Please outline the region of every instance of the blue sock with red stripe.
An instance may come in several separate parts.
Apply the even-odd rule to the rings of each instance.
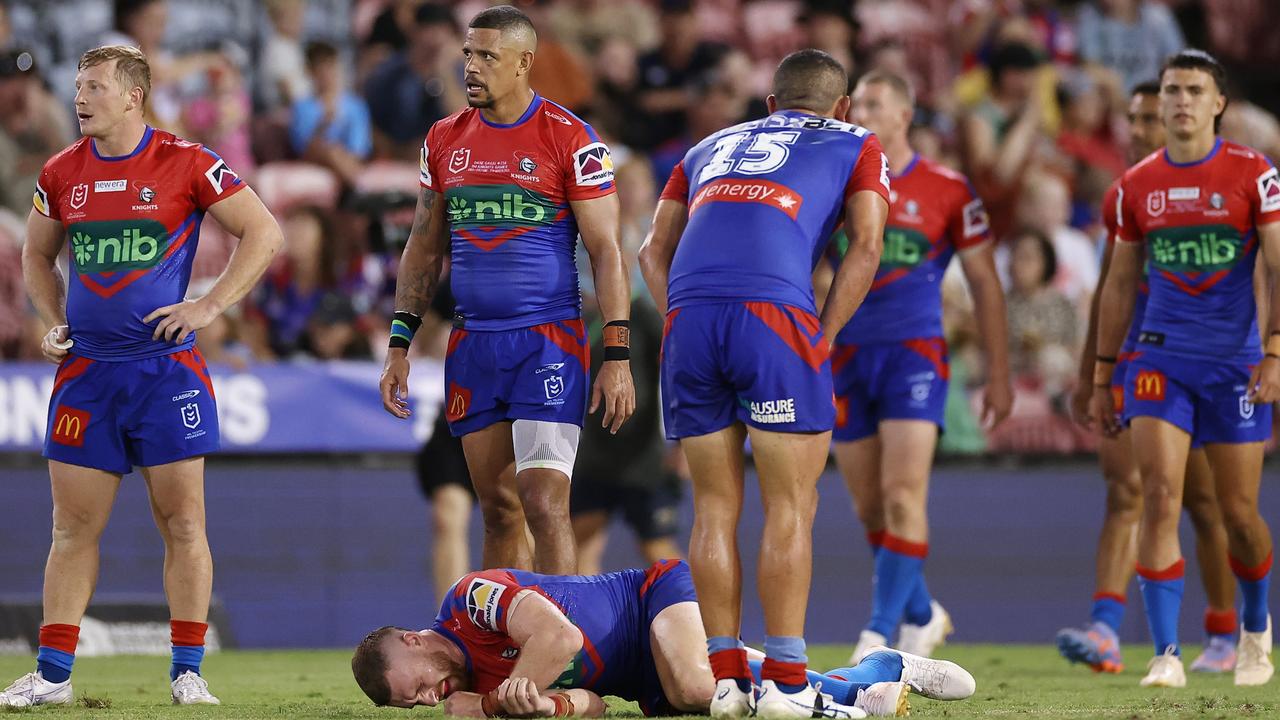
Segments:
[[[1143,598],[1156,655],[1163,655],[1168,647],[1173,647],[1175,654],[1180,655],[1180,647],[1178,643],[1178,622],[1181,603],[1184,591],[1185,559],[1180,559],[1165,569],[1155,570],[1139,566],[1137,570],[1139,577],[1139,585]]]
[[[1267,602],[1269,590],[1270,574],[1273,557],[1270,551],[1263,562],[1251,568],[1229,556],[1230,565],[1237,579],[1243,601],[1241,617],[1244,630],[1248,632],[1262,632],[1266,630],[1268,611]]]
[[[751,692],[750,676],[744,644],[738,638],[727,636],[712,636],[707,639],[708,654],[713,675],[717,681],[724,679],[733,679],[742,692]]]
[[[791,693],[803,690],[807,685],[806,666],[807,662],[806,645],[803,637],[766,635],[764,645],[766,657],[761,667],[761,677],[765,680],[773,680],[776,686],[784,692]]]
[[[1127,601],[1124,596],[1113,593],[1098,591],[1094,596],[1090,618],[1092,622],[1105,624],[1118,634],[1123,620]]]
[[[37,671],[44,680],[53,683],[61,683],[68,680],[72,672],[80,627],[67,624],[46,624],[39,628],[39,645],[37,657]]]
[[[901,655],[896,652],[881,651],[867,655],[856,667],[844,667],[831,670],[824,674],[810,670],[806,670],[806,678],[809,684],[816,687],[819,682],[822,686],[822,692],[832,695],[836,702],[847,705],[853,705],[856,701],[858,692],[878,682],[895,682],[901,679],[903,667]],[[749,665],[756,683],[760,684],[763,664],[760,660],[750,660]]]
[[[928,551],[928,543],[915,543],[898,538],[885,532],[883,545],[875,557],[875,568],[872,616],[867,629],[889,638],[902,620],[907,603],[920,580],[923,564]]]

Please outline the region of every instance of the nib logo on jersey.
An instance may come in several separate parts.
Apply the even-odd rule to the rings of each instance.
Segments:
[[[1165,228],[1152,232],[1150,238],[1150,261],[1160,270],[1187,273],[1215,272],[1232,268],[1242,254],[1242,241],[1236,228],[1225,225],[1174,227]]]
[[[514,238],[539,227],[548,226],[560,219],[563,210],[544,196],[517,185],[478,185],[453,188],[446,190],[448,219],[452,229],[460,237],[486,251],[491,250]]]
[[[103,221],[75,223],[70,226],[71,254],[77,269],[82,274],[112,272],[124,270],[144,269],[152,267],[164,256],[169,244],[169,235],[162,223],[151,220]]]
[[[880,264],[885,269],[913,268],[919,265],[927,256],[931,248],[930,242],[924,234],[912,229],[893,227],[885,229],[884,244]]]

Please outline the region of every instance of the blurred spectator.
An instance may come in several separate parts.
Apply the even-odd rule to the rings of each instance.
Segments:
[[[71,141],[68,115],[58,102],[43,86],[32,55],[24,50],[0,50],[0,205],[23,217],[30,211],[35,182],[45,162]]]
[[[1031,375],[1037,377],[1052,397],[1063,391],[1074,374],[1074,359],[1078,337],[1078,314],[1074,304],[1051,285],[1056,273],[1056,254],[1049,238],[1037,230],[1024,229],[1014,234],[1011,242],[1010,287],[1007,296],[1011,368],[1015,375]]]
[[[687,88],[697,77],[713,68],[726,51],[725,46],[701,41],[697,17],[694,13],[691,0],[662,0],[660,19],[661,42],[657,49],[643,55],[639,60],[641,103],[653,129],[653,142],[657,144],[676,138],[685,130],[686,113],[692,101]]]
[[[188,78],[206,69],[209,65],[222,62],[220,57],[204,53],[197,53],[176,57],[163,47],[168,18],[168,0],[113,0],[114,22],[113,29],[102,38],[101,45],[119,44],[136,46],[147,56],[151,70],[151,91],[147,103],[148,122],[158,127],[185,135],[189,134],[179,125],[182,109],[182,85]]]
[[[743,116],[746,106],[745,98],[740,97],[733,88],[715,74],[710,74],[693,83],[688,93],[691,102],[686,111],[686,119],[681,133],[663,143],[653,151],[651,160],[656,181],[664,186],[671,173],[691,147],[704,138],[739,121]]]
[[[373,358],[368,339],[360,332],[357,315],[350,299],[343,292],[329,291],[324,294],[308,318],[305,335],[302,345],[312,356],[322,360],[355,360]]]
[[[220,314],[214,321],[197,332],[196,342],[199,350],[209,364],[225,364],[236,370],[243,370],[249,363],[252,357],[250,350],[240,339],[240,327],[243,320],[243,304],[239,304]],[[186,296],[188,300],[206,295],[216,280],[215,276],[191,281]]]
[[[624,250],[637,253],[649,230],[659,188],[654,179],[652,169],[643,156],[615,149],[614,154],[616,170],[615,176],[620,204],[621,228],[620,242]],[[643,279],[638,277],[632,281],[639,280],[643,288]],[[638,268],[632,264],[633,271]]]
[[[298,100],[293,106],[290,128],[290,141],[295,153],[302,158],[329,168],[348,186],[352,186],[372,151],[372,133],[368,108],[361,97],[348,90],[337,49],[328,43],[314,42],[307,46],[306,57],[307,69],[315,95]]]
[[[1079,11],[1078,26],[1081,59],[1086,62],[1100,64],[1120,74],[1126,94],[1138,83],[1156,78],[1165,59],[1185,47],[1184,37],[1167,5],[1151,0],[1096,0],[1083,6]]]
[[[851,78],[860,74],[855,52],[859,24],[853,14],[853,4],[845,0],[806,0],[804,9],[799,18],[805,37],[803,44],[829,53],[843,66]]]
[[[657,44],[659,38],[656,14],[647,3],[634,0],[564,0],[553,4],[547,15],[547,25],[558,39],[582,57],[589,57],[596,54],[610,40],[626,40],[642,51],[652,50]]]
[[[1222,117],[1221,134],[1226,139],[1243,144],[1258,150],[1273,159],[1280,158],[1280,125],[1275,116],[1246,100],[1232,99]]]
[[[534,62],[530,72],[530,84],[538,94],[575,112],[583,112],[591,101],[593,93],[592,69],[585,63],[585,58],[559,40],[555,33],[546,11],[549,0],[535,0],[522,8],[536,29],[537,43]]]
[[[1054,249],[1056,272],[1051,278],[1053,286],[1069,300],[1082,308],[1086,307],[1097,285],[1099,274],[1099,260],[1095,243],[1081,231],[1070,226],[1071,200],[1068,186],[1060,177],[1046,172],[1035,172],[1027,175],[1016,212],[1017,225],[1022,228],[1034,230],[1050,239]],[[1012,247],[1006,247],[1001,252],[1012,252]]]
[[[1007,233],[1024,175],[1032,160],[1036,146],[1042,139],[1041,132],[1045,114],[1045,98],[1037,90],[1037,75],[1043,62],[1034,49],[1022,44],[1008,44],[997,49],[989,60],[990,92],[965,116],[962,145],[967,172],[988,209],[993,235],[1000,238]]]
[[[405,49],[390,56],[375,69],[365,84],[364,93],[375,129],[374,138],[376,155],[383,158],[415,161],[429,127],[436,121],[464,107],[466,100],[461,84],[461,41],[450,9],[424,3],[416,9],[414,26]]]
[[[1057,138],[1058,150],[1081,167],[1093,166],[1102,168],[1115,178],[1127,169],[1124,153],[1116,141],[1117,136],[1112,127],[1112,94],[1096,79],[1085,71],[1067,74],[1059,85],[1059,92],[1063,107],[1061,128]]]
[[[616,37],[605,40],[595,55],[594,64],[597,69],[597,83],[594,103],[590,114],[593,126],[628,146],[635,148],[648,148],[654,145],[654,129],[642,106],[639,93],[639,69],[637,64],[636,47],[626,38]]]
[[[270,25],[261,57],[261,73],[258,86],[258,95],[261,106],[268,110],[290,107],[293,103],[312,94],[311,81],[306,70],[302,40],[306,7],[304,0],[264,0]]]
[[[402,51],[408,46],[410,36],[414,34],[417,23],[416,16],[419,8],[426,0],[390,0],[374,20],[369,33],[363,40],[366,48],[385,56]]]
[[[17,216],[4,209],[0,209],[0,359],[19,359],[28,335],[28,303],[23,280],[21,263],[22,223]]]
[[[326,212],[312,206],[299,206],[289,212],[282,224],[285,241],[285,251],[282,258],[273,264],[252,294],[244,326],[244,339],[258,359],[286,358],[303,350],[309,322],[327,294],[340,289],[338,274],[338,249],[332,220]]]
[[[206,82],[202,92],[182,106],[180,119],[188,139],[202,143],[219,154],[241,175],[247,179],[253,174],[256,164],[251,148],[250,120],[252,116],[252,102],[240,70],[233,57],[223,54],[211,59],[205,73]]]

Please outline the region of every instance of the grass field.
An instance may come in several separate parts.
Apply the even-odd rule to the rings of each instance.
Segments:
[[[203,668],[223,706],[173,708],[169,703],[165,657],[80,658],[75,664],[76,707],[12,711],[14,716],[70,718],[273,718],[373,718],[402,717],[405,711],[373,707],[358,690],[349,673],[348,651],[306,651],[300,652],[236,651],[210,655]],[[1280,677],[1261,689],[1235,689],[1229,676],[1190,676],[1187,689],[1156,691],[1138,688],[1142,662],[1119,676],[1098,676],[1081,667],[1068,667],[1049,646],[968,645],[943,648],[941,655],[961,663],[977,677],[978,691],[971,700],[947,703],[935,702],[912,696],[912,717],[979,718],[1114,718],[1125,720],[1176,718],[1280,718]],[[827,668],[842,664],[850,648],[839,646],[810,647],[811,666]],[[30,658],[0,657],[0,682],[6,683],[32,668]],[[636,705],[611,699],[610,716],[640,716]],[[1128,661],[1140,661],[1146,647],[1129,647]],[[419,707],[414,714],[437,715],[440,711]],[[1187,657],[1194,657],[1195,648],[1187,647]]]

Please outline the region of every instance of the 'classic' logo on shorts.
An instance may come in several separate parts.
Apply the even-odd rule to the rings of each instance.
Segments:
[[[1142,370],[1137,375],[1134,382],[1134,398],[1142,401],[1164,401],[1165,393],[1166,377],[1158,371]]]
[[[84,433],[91,416],[89,412],[60,405],[55,410],[54,426],[51,440],[56,443],[73,447],[83,447]]]

